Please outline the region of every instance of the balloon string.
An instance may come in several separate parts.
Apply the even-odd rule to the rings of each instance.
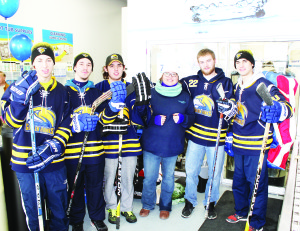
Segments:
[[[9,27],[8,23],[7,18],[5,18],[7,25],[7,37],[8,45],[9,59],[10,60],[9,67],[11,75],[11,79],[13,80],[13,76],[12,63],[10,50],[9,43]]]

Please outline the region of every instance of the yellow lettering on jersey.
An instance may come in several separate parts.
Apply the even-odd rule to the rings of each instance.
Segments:
[[[195,109],[195,111],[196,113],[204,115],[210,117],[212,116],[212,112],[210,111],[208,111],[200,109]]]
[[[197,87],[198,80],[189,80],[189,87]]]

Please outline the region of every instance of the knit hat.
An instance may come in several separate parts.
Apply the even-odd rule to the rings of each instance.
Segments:
[[[89,54],[87,53],[81,53],[79,54],[74,58],[73,69],[75,72],[74,68],[79,60],[85,58],[89,59],[91,61],[92,67],[92,72],[93,70],[93,65],[94,67],[93,60]]]
[[[252,53],[250,50],[241,50],[235,55],[234,60],[234,66],[236,69],[236,61],[243,58],[249,61],[253,64],[253,69],[255,65],[255,61]]]
[[[124,63],[121,55],[117,54],[112,54],[108,56],[106,60],[106,64],[104,65],[109,66],[112,62],[117,61],[123,65],[124,65]]]
[[[46,55],[50,57],[53,61],[55,65],[55,60],[54,51],[53,47],[48,43],[44,42],[41,42],[36,44],[32,47],[31,54],[31,63],[32,65],[34,61],[37,56],[42,55]]]
[[[162,65],[162,67],[161,67],[159,72],[158,75],[161,75],[166,72],[174,72],[178,74],[179,77],[179,73],[180,67],[175,64],[164,64],[166,65]]]

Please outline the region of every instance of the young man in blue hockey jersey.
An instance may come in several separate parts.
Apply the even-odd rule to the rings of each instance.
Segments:
[[[255,62],[252,52],[247,50],[241,50],[234,56],[234,65],[240,76],[235,87],[235,99],[237,103],[238,110],[233,122],[232,133],[229,133],[227,138],[231,137],[232,142],[226,142],[226,151],[234,155],[235,167],[232,187],[235,204],[235,214],[230,216],[226,220],[230,223],[234,223],[246,220],[249,209],[252,194],[261,150],[266,122],[269,123],[279,123],[292,116],[292,110],[291,106],[285,99],[283,95],[279,92],[278,88],[265,78],[261,72],[254,72]],[[267,159],[270,146],[272,142],[273,128],[272,124],[267,140],[267,144],[255,202],[249,230],[262,230],[266,220],[266,214],[268,195],[268,178]],[[274,105],[270,106],[265,106],[261,97],[257,94],[256,89],[258,85],[263,82],[266,85],[272,97]],[[222,103],[220,103],[220,108],[222,107]]]
[[[37,207],[37,198],[35,187],[34,172],[38,172],[40,185],[41,201],[47,200],[47,205],[51,211],[50,224],[50,230],[68,230],[68,219],[66,215],[67,203],[67,174],[63,154],[68,140],[71,133],[70,103],[68,94],[64,86],[56,81],[55,77],[52,74],[55,63],[53,48],[47,43],[39,43],[32,46],[31,61],[34,70],[23,73],[21,77],[7,89],[2,98],[2,103],[3,117],[7,125],[13,128],[13,142],[11,162],[12,170],[15,171],[19,184],[24,212],[26,216],[27,225],[30,230],[38,231],[39,227]],[[29,104],[30,98],[32,98],[33,109],[34,113],[34,130],[36,138],[36,153],[32,153],[31,131],[30,127]]]
[[[188,140],[188,145],[186,153],[186,166],[185,164],[186,174],[185,205],[182,211],[182,217],[188,218],[197,204],[197,191],[198,179],[205,154],[206,154],[209,169],[208,175],[209,177],[206,185],[205,198],[202,205],[206,206],[207,202],[209,187],[212,180],[212,188],[208,214],[208,219],[215,219],[217,216],[214,206],[219,198],[219,191],[220,177],[222,172],[224,160],[224,149],[226,130],[228,126],[227,122],[223,120],[218,150],[217,159],[215,157],[215,150],[218,126],[220,115],[217,109],[217,100],[221,97],[215,88],[220,82],[225,92],[226,98],[229,99],[233,97],[233,85],[231,79],[226,77],[222,69],[215,67],[216,60],[214,52],[209,49],[203,49],[198,52],[197,59],[200,69],[197,74],[182,79],[181,82],[184,90],[190,94],[194,102],[195,118],[195,123],[186,132],[186,137]],[[229,105],[230,110],[225,115],[229,118],[236,108],[234,103]],[[215,158],[216,163],[214,179],[212,179]]]
[[[123,104],[126,96],[126,88],[124,82],[118,81],[111,84],[112,98],[110,103],[105,106],[99,105],[94,115],[90,115],[93,102],[104,93],[96,88],[94,84],[89,78],[93,70],[94,65],[93,60],[89,54],[85,53],[80,53],[75,57],[73,67],[75,74],[74,79],[67,81],[66,88],[70,95],[70,99],[73,117],[73,125],[72,130],[74,135],[70,137],[65,153],[65,161],[67,169],[69,186],[69,199],[71,196],[78,163],[85,134],[85,132],[89,132],[88,139],[86,144],[81,166],[77,181],[70,214],[70,225],[72,225],[72,231],[83,231],[83,222],[85,214],[85,207],[84,188],[86,192],[87,207],[92,224],[97,230],[106,231],[107,227],[103,221],[105,218],[105,203],[103,193],[103,183],[105,159],[104,150],[100,132],[100,126],[99,119],[102,124],[111,123],[117,117],[119,109],[113,106]]]
[[[106,203],[106,207],[109,213],[108,221],[113,224],[117,224],[117,198],[114,187],[116,172],[118,164],[119,146],[119,134],[123,134],[122,145],[122,168],[121,195],[120,207],[121,215],[125,217],[127,222],[132,223],[137,222],[137,218],[133,212],[133,197],[134,189],[133,180],[137,162],[137,156],[142,154],[141,146],[132,121],[136,119],[132,115],[136,115],[135,110],[137,105],[148,105],[149,103],[151,93],[149,85],[145,90],[146,85],[144,85],[146,79],[137,83],[137,81],[132,81],[136,91],[128,95],[125,101],[125,107],[123,110],[124,118],[122,121],[121,119],[103,127],[103,140],[106,157],[105,160],[105,169],[104,173],[105,179],[105,190],[104,195]],[[124,62],[122,56],[118,54],[112,54],[107,57],[103,71],[103,76],[104,80],[96,84],[96,88],[97,88],[104,92],[111,89],[111,84],[116,81],[123,81],[127,87],[130,83],[126,82],[125,79],[126,75]],[[124,121],[126,126],[126,132],[120,130],[120,126],[124,126]],[[109,101],[108,100],[104,102],[105,106]]]

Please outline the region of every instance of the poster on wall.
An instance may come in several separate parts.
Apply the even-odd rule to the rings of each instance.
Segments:
[[[63,83],[66,81],[66,77],[68,77],[68,75],[72,73],[73,51],[73,34],[64,32],[60,32],[52,30],[47,30],[43,29],[42,34],[43,38],[43,42],[46,42],[52,45],[54,49],[55,59],[54,75],[57,79],[59,81]]]
[[[22,64],[22,68],[21,67],[21,61],[16,59],[11,53],[9,49],[9,46],[10,40],[14,37],[12,36],[25,35],[30,42],[30,39],[33,43],[34,37],[33,29],[32,27],[28,27],[17,25],[8,24],[4,23],[0,23],[0,70],[6,73],[6,82],[9,84],[16,80],[19,75],[21,70],[23,67],[23,71],[28,70],[30,70],[30,58],[26,59],[28,60],[23,60]]]
[[[34,36],[33,35],[33,28],[31,27],[27,27],[18,25],[14,25],[10,24],[0,23],[0,61],[17,61],[10,52],[9,49],[9,42],[12,37],[19,34],[23,34],[33,41]]]
[[[73,61],[73,34],[64,32],[60,32],[51,30],[44,30],[43,28],[43,42],[46,42],[52,45],[54,49],[55,53],[55,61],[58,62],[68,62]]]

